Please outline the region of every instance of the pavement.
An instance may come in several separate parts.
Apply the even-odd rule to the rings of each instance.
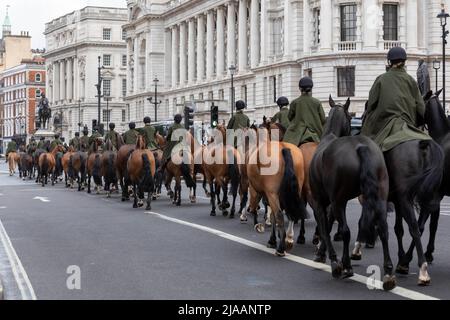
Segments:
[[[105,194],[93,195],[66,189],[62,183],[44,188],[31,181],[21,181],[17,176],[9,177],[3,162],[0,166],[0,277],[3,281],[6,299],[62,299],[75,300],[93,299],[144,300],[149,299],[186,300],[254,300],[345,299],[368,300],[401,299],[450,299],[450,249],[448,245],[450,236],[446,231],[450,226],[450,200],[445,199],[437,237],[435,263],[428,268],[433,282],[429,287],[417,287],[418,268],[416,258],[411,266],[411,275],[397,277],[398,286],[392,293],[367,287],[373,272],[383,263],[381,245],[377,242],[376,249],[364,250],[363,261],[353,262],[355,275],[352,279],[332,280],[328,265],[313,263],[315,249],[311,242],[315,225],[314,221],[307,221],[307,245],[296,245],[286,258],[275,257],[274,250],[265,247],[270,233],[259,234],[254,231],[251,223],[241,224],[238,219],[231,220],[222,216],[210,217],[209,201],[200,191],[197,205],[188,203],[186,193],[181,207],[175,207],[166,196],[153,203],[152,212],[132,208],[132,202],[121,203],[118,193],[108,200]],[[361,209],[357,201],[351,201],[347,209],[347,215],[354,243]],[[396,264],[397,249],[392,214],[389,218],[391,256]],[[342,246],[338,242],[336,249],[340,255]],[[411,239],[405,235],[405,244]]]

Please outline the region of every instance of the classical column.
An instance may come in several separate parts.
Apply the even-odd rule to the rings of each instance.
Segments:
[[[238,29],[239,35],[238,33],[239,51],[239,63],[238,67],[240,73],[247,70],[248,45],[247,36],[247,0],[239,0],[239,16]]]
[[[417,0],[410,0],[406,1],[406,3],[407,8],[405,9],[407,10],[406,15],[407,19],[406,20],[407,28],[406,26],[407,38],[407,45],[409,50],[414,49],[412,50],[417,50],[418,46],[418,25],[417,21],[418,11]]]
[[[331,0],[321,0],[321,50],[328,51],[332,49],[332,33],[333,27],[332,10],[333,6],[332,5]]]
[[[292,24],[293,20],[291,18],[292,11],[292,7],[291,0],[285,0],[284,7],[284,56],[289,59],[292,55],[292,45],[291,47],[292,40],[291,31],[293,28]]]
[[[139,92],[139,80],[140,72],[139,67],[140,69],[139,56],[139,46],[140,36],[136,36],[134,40],[134,72],[133,87],[133,91],[135,95]]]
[[[267,10],[267,1],[263,0],[261,0],[261,19],[260,23],[261,33],[261,52],[260,50],[261,55],[260,59],[261,61],[261,65],[265,64],[267,61],[268,38],[269,36],[268,31]],[[303,1],[306,2],[307,4],[307,1]]]
[[[232,65],[236,66],[236,35],[235,37],[236,29],[236,23],[235,12],[236,12],[234,0],[233,0],[228,3],[227,14],[227,60],[228,58],[227,65],[227,69]]]
[[[201,14],[197,17],[197,82],[201,82],[204,80],[205,74],[205,25],[204,16],[205,15]]]
[[[363,30],[364,49],[371,50],[375,49],[377,46],[379,27],[378,19],[379,14],[378,13],[379,9],[378,0],[367,0],[363,2],[363,10],[364,20],[363,18],[364,24]]]
[[[183,86],[186,84],[187,74],[187,53],[186,46],[187,42],[186,33],[186,24],[187,23],[183,22],[180,25],[180,53],[179,51],[180,57],[180,85]]]
[[[303,1],[303,18],[304,16],[303,25],[303,51],[305,55],[309,55],[311,51],[311,25],[312,21],[311,14],[311,10],[309,6],[309,2],[307,1]]]
[[[207,34],[206,39],[207,37],[206,49],[207,53],[206,60],[206,76],[207,80],[211,80],[213,78],[214,70],[214,11],[210,10],[212,11],[208,11],[207,16]]]
[[[73,98],[73,58],[70,58],[66,60],[67,68],[67,100],[72,100]]]
[[[195,79],[195,73],[196,69],[195,62],[196,64],[195,55],[195,21],[194,19],[190,19],[188,23],[189,24],[188,39],[188,80],[189,84],[193,83]]]
[[[217,32],[216,61],[216,65],[217,69],[216,71],[217,77],[221,78],[225,71],[225,39],[224,35],[225,29],[225,20],[223,7],[217,7],[217,28],[216,32]]]
[[[260,0],[251,0],[250,25],[250,34],[251,42],[250,55],[251,53],[250,62],[251,68],[255,68],[258,66],[260,57],[260,33],[259,10],[259,6]]]
[[[177,86],[178,82],[178,49],[177,51],[178,45],[178,31],[176,26],[173,26],[171,30],[172,32],[172,86],[173,88]]]
[[[60,62],[60,70],[59,68],[60,73],[60,77],[59,81],[60,87],[60,100],[63,101],[66,99],[65,88],[65,62],[66,61],[62,60]]]
[[[52,87],[53,85],[53,103],[55,103],[59,101],[59,73],[58,66],[59,68],[59,63],[55,62],[53,64],[53,75],[52,73],[53,82]]]
[[[78,58],[76,55],[73,60],[73,98],[76,103],[80,98],[79,87],[80,80],[79,71],[79,63]]]

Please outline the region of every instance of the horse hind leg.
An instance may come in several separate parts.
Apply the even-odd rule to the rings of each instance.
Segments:
[[[333,215],[337,218],[339,225],[339,232],[342,236],[343,242],[343,253],[342,257],[343,275],[344,278],[348,278],[353,276],[354,274],[352,267],[351,262],[349,251],[350,239],[351,235],[350,230],[347,223],[345,210],[346,206],[346,203],[341,205],[334,205],[332,211],[333,209]]]
[[[300,224],[300,232],[299,236],[297,240],[297,244],[304,245],[306,243],[305,232],[306,234],[305,227],[305,219],[301,219]]]

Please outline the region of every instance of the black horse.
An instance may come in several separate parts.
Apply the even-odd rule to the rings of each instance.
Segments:
[[[435,196],[434,202],[438,202],[442,201],[443,197],[450,195],[450,123],[439,100],[439,96],[443,90],[440,90],[434,94],[431,91],[427,93],[424,99],[426,103],[425,122],[427,126],[430,136],[443,148],[445,160],[444,161],[444,171],[443,178],[440,190]],[[418,221],[420,233],[422,234],[425,228],[426,223],[430,217],[430,232],[428,245],[425,254],[425,258],[428,263],[432,263],[434,259],[433,255],[435,248],[435,240],[440,214],[440,206],[435,205],[430,208],[421,208],[419,219]],[[409,264],[413,258],[414,243],[412,243],[405,257],[405,261]]]
[[[344,106],[335,103],[330,95],[331,111],[325,129],[324,135],[311,164],[310,175],[310,184],[317,210],[315,213],[322,239],[316,261],[325,262],[325,253],[327,249],[331,261],[332,275],[336,278],[353,276],[349,251],[350,239],[350,232],[346,219],[346,208],[349,200],[363,196],[363,205],[362,216],[359,223],[360,235],[363,239],[369,238],[373,224],[377,226],[383,247],[385,276],[382,287],[386,290],[392,290],[396,285],[396,280],[393,274],[393,266],[390,256],[388,243],[387,204],[389,189],[389,178],[382,152],[374,142],[365,136],[350,136],[351,130],[351,118],[349,114],[350,98]],[[339,231],[343,238],[344,244],[342,263],[338,261],[330,236],[332,224],[329,223],[327,208],[332,216],[339,224]]]
[[[49,123],[52,116],[52,114],[51,109],[47,106],[49,105],[45,105],[40,108],[38,113],[39,121],[41,128],[46,129]]]

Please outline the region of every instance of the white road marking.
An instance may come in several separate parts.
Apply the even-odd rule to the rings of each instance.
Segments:
[[[1,206],[0,209],[3,209],[1,210],[6,209],[8,208],[5,206]]]
[[[0,219],[0,245],[2,245],[5,251],[13,273],[14,278],[20,291],[21,296],[22,300],[37,300],[35,293],[27,274],[20,260],[2,223]]]
[[[272,255],[274,254],[274,250],[266,247],[262,245],[215,229],[200,225],[173,218],[154,212],[146,212],[147,214],[152,215],[161,219],[172,222],[206,232],[225,239],[247,246]],[[440,299],[401,287],[397,287],[389,292],[405,298],[413,300],[438,300]],[[329,273],[331,273],[331,267],[327,265],[314,262],[314,261],[293,255],[287,255],[284,259],[301,264],[305,266],[309,267]],[[349,279],[362,284],[366,286],[370,278],[356,274]],[[375,286],[377,289],[382,290],[383,283],[377,280]],[[370,279],[370,284],[374,280]]]
[[[38,200],[42,202],[47,203],[51,201],[46,197],[36,197],[32,199],[34,200]]]

